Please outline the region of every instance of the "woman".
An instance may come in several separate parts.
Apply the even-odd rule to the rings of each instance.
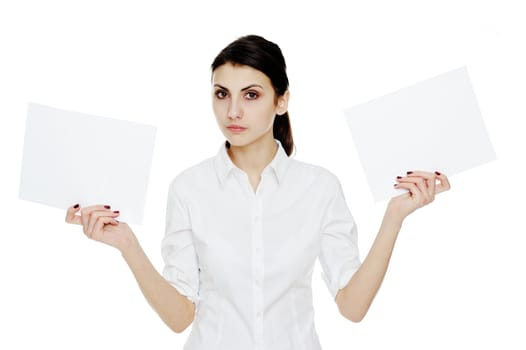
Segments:
[[[323,277],[342,315],[352,321],[359,322],[365,315],[382,282],[402,222],[413,211],[433,201],[435,194],[449,189],[448,177],[438,172],[411,171],[397,178],[395,186],[409,191],[390,200],[376,239],[363,263],[359,260],[355,223],[348,209],[338,179],[326,169],[289,158],[294,147],[287,108],[289,97],[285,60],[278,46],[257,35],[241,37],[221,51],[212,64],[212,104],[218,125],[227,140],[216,155],[180,173],[170,185],[167,208],[166,234],[162,244],[162,254],[166,264],[162,276],[153,268],[129,226],[116,220],[119,214],[108,206],[97,205],[81,209],[78,204],[68,209],[66,222],[82,225],[86,236],[118,248],[130,267],[146,299],[167,325],[176,332],[181,332],[194,322],[185,349],[321,349],[314,326],[312,301],[311,278],[315,259],[319,258],[323,271]]]

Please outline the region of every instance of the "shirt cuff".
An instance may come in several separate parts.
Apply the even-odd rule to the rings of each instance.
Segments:
[[[199,295],[192,286],[191,281],[185,274],[184,272],[174,267],[166,267],[163,272],[163,277],[182,295],[186,297],[196,305],[199,301]]]
[[[359,269],[360,265],[353,262],[347,262],[342,268],[338,276],[335,276],[334,280],[330,280],[325,273],[322,272],[322,278],[327,286],[334,300],[336,300],[336,297],[339,290],[344,288],[348,283],[357,270]]]

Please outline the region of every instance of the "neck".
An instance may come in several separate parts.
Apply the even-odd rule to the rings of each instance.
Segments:
[[[246,172],[249,176],[260,175],[263,170],[273,159],[278,149],[278,146],[272,137],[263,139],[244,146],[235,146],[231,145],[227,152],[234,164],[239,168]]]

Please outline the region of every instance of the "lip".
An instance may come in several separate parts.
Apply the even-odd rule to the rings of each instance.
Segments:
[[[227,130],[228,129],[233,132],[241,132],[247,129],[248,128],[243,127],[239,125],[232,124],[232,125],[227,126]]]

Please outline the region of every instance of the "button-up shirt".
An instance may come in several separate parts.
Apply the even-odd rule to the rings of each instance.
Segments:
[[[320,350],[321,346],[315,329],[312,290],[312,274],[316,258],[320,261],[323,279],[333,297],[345,286],[360,265],[355,222],[347,206],[340,183],[336,176],[326,169],[288,157],[279,141],[275,140],[278,146],[275,156],[262,172],[260,181],[255,192],[246,173],[233,164],[223,143],[217,155],[189,168],[177,175],[170,185],[168,196],[166,230],[162,245],[162,253],[165,264],[163,275],[179,292],[196,304],[196,313],[184,350],[249,350],[253,349],[282,350]]]

